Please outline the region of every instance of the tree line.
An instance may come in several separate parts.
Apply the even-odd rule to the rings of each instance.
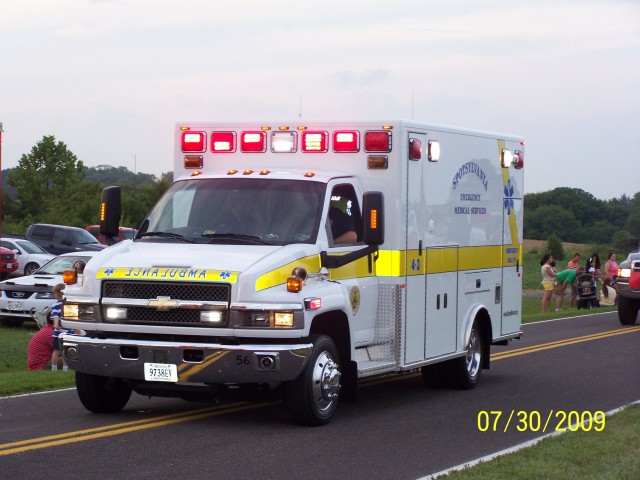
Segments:
[[[23,154],[16,168],[3,171],[2,206],[2,231],[23,234],[31,223],[52,223],[84,227],[98,222],[98,212],[102,187],[119,184],[122,188],[122,225],[138,228],[150,209],[172,182],[172,172],[162,174],[159,178],[149,174],[131,172],[125,167],[100,166],[88,169],[65,144],[51,136],[46,136],[27,153]],[[561,187],[545,192],[524,194],[524,237],[530,239],[547,240],[552,236],[566,242],[613,246],[621,252],[627,250],[630,240],[640,238],[640,191],[632,197],[626,195],[610,200],[601,200],[578,188]]]
[[[53,136],[45,136],[27,154],[23,154],[15,168],[2,171],[2,231],[6,233],[24,234],[31,223],[49,223],[83,227],[98,223],[101,192],[106,185],[118,185],[122,186],[122,214],[121,225],[137,228],[143,221],[147,213],[172,182],[172,173],[166,173],[158,177],[148,174],[131,172],[124,167],[100,166],[96,168],[87,168],[67,146]]]

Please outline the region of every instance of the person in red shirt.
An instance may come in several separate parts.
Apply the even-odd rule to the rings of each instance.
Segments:
[[[574,257],[568,262],[567,269],[576,270],[578,270],[579,266],[579,261],[581,257],[580,253],[575,253]]]
[[[53,325],[51,320],[47,318],[47,323],[33,336],[28,345],[27,360],[28,370],[32,371],[49,368],[51,364],[51,359],[53,351],[52,343]]]

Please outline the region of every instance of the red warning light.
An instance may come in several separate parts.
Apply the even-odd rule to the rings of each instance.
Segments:
[[[266,131],[245,131],[241,133],[241,152],[266,152]]]
[[[204,152],[205,148],[205,132],[182,131],[182,152]]]
[[[334,131],[333,134],[333,152],[358,152],[360,148],[359,143],[359,131]]]
[[[236,132],[213,132],[211,135],[211,146],[212,152],[217,153],[231,153],[236,151]]]
[[[328,148],[328,133],[325,131],[302,131],[302,151],[309,153],[320,153],[327,152]]]
[[[366,131],[365,134],[365,151],[370,152],[383,152],[387,153],[391,151],[392,139],[392,133],[389,131]]]

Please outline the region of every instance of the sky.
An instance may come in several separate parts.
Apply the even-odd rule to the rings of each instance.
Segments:
[[[3,124],[2,168],[12,168],[47,134],[62,142],[87,166],[110,165],[156,175],[172,170],[173,132],[177,121],[235,120],[408,119],[522,136],[525,140],[525,191],[540,192],[566,186],[585,190],[601,200],[639,193],[640,127],[640,0],[437,0],[326,0],[322,1],[204,0],[0,0],[0,120]]]

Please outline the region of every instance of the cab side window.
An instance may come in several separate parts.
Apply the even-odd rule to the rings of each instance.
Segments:
[[[334,187],[331,196],[331,200],[328,215],[328,229],[333,246],[345,244],[352,244],[361,240],[361,214],[356,195],[352,185],[346,184]]]

